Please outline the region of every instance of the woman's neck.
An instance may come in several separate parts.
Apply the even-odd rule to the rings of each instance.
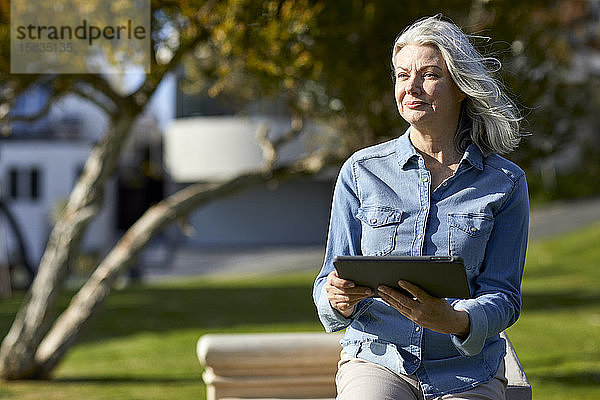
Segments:
[[[458,163],[460,160],[462,155],[457,151],[454,142],[454,134],[447,132],[441,132],[441,134],[435,134],[422,131],[414,127],[411,127],[410,134],[411,142],[418,152],[425,156],[426,160],[431,158],[443,165],[447,166]]]

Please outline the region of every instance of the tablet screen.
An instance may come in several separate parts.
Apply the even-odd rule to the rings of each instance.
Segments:
[[[378,297],[376,288],[381,285],[398,288],[397,282],[402,279],[419,286],[433,296],[441,298],[470,298],[470,292],[462,258],[450,256],[393,256],[389,257],[369,256],[336,256],[334,260],[334,265],[340,277],[354,282],[358,285],[370,287]]]

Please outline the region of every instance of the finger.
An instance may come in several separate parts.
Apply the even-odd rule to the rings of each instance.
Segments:
[[[382,299],[384,294],[388,298],[393,299],[393,303],[401,306],[405,309],[412,310],[420,303],[413,298],[413,295],[405,291],[401,291],[397,289],[388,287],[383,285],[378,288],[378,291],[382,297]]]
[[[396,309],[404,315],[409,317],[410,315],[411,308],[403,301],[385,292],[379,291],[381,299]]]
[[[345,296],[335,296],[330,299],[331,304],[336,304],[348,307],[351,307],[359,303],[362,299],[363,298],[349,298]]]
[[[358,296],[337,295],[333,295],[328,298],[333,307],[341,311],[343,311],[351,309],[363,299],[366,297],[362,296],[356,297]]]
[[[329,275],[328,280],[329,280],[331,285],[336,287],[343,288],[352,288],[356,286],[354,282],[349,280],[344,279],[339,277],[337,271],[334,271]]]
[[[359,287],[351,289],[338,288],[333,286],[328,286],[330,287],[326,287],[327,296],[329,301],[334,307],[340,309],[337,305],[339,303],[343,303],[345,308],[352,307],[359,302],[364,299],[373,295],[373,291],[371,289],[364,287]]]
[[[351,309],[355,306],[355,304],[343,301],[330,300],[330,304],[336,309],[339,311],[345,311]]]
[[[360,286],[353,288],[340,288],[332,286],[330,290],[332,294],[338,294],[352,296],[360,299],[371,296],[375,293],[369,288],[367,287]]]
[[[356,285],[353,281],[345,280],[346,279],[332,277],[329,286],[348,293],[363,294],[370,296],[374,294],[374,291],[370,288],[366,286],[360,286]]]
[[[410,282],[402,280],[401,279],[398,283],[399,287],[405,290],[409,293],[415,298],[420,301],[425,300],[430,297],[431,297],[428,293],[418,286],[413,284]]]
[[[381,285],[377,288],[379,293],[384,293],[389,296],[391,296],[398,299],[408,300],[412,300],[414,296],[410,293],[404,290],[399,290],[399,288],[396,288],[383,285]]]

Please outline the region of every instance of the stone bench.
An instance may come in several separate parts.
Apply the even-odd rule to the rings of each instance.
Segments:
[[[197,346],[197,353],[200,363],[206,367],[202,376],[207,388],[207,400],[262,399],[334,399],[336,395],[335,384],[335,376],[341,348],[339,342],[341,334],[307,333],[212,334],[203,335],[199,340]],[[506,335],[501,333],[507,344],[507,353],[505,359],[508,382],[507,400],[532,400],[531,388],[512,346]]]

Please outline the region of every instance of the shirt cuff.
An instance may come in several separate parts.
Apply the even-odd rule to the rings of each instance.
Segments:
[[[462,300],[458,300],[453,306],[455,310],[463,310],[468,313],[470,322],[470,332],[466,339],[462,340],[457,335],[451,335],[452,341],[455,346],[460,353],[465,356],[473,356],[481,352],[484,346],[488,331],[488,323],[487,316],[483,307],[475,299],[466,299]]]
[[[319,318],[324,327],[326,332],[336,332],[345,329],[351,323],[351,319],[345,317],[331,306],[328,299],[323,286],[322,294],[319,296],[316,304]]]

